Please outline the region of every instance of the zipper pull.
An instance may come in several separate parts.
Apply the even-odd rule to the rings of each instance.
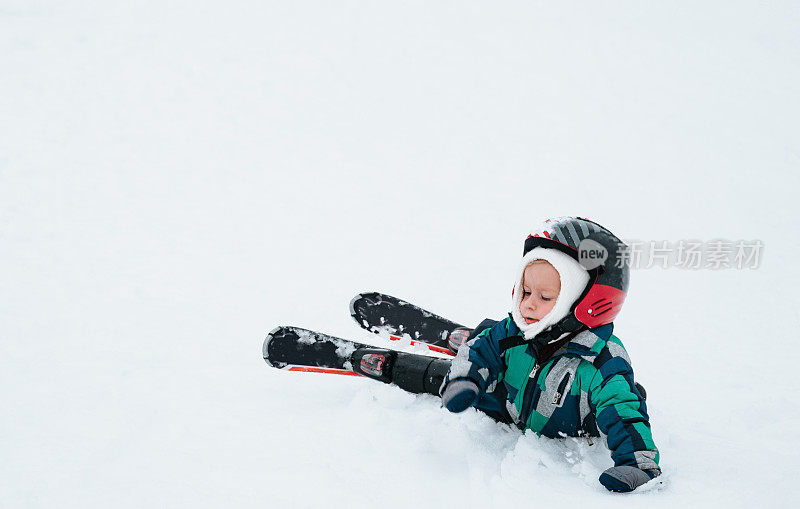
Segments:
[[[578,437],[580,438],[584,438],[589,446],[593,446],[595,444],[594,443],[590,435],[584,430],[583,430],[579,432]]]
[[[536,376],[540,366],[537,362],[534,367],[529,376],[529,378],[536,380]]]
[[[554,405],[560,404],[562,396],[567,392],[567,385],[570,379],[570,373],[568,372],[561,381],[557,389],[556,395],[552,402],[553,406]]]

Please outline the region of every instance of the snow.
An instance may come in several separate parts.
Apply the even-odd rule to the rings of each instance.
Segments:
[[[789,507],[798,499],[800,411],[794,376],[798,360],[797,190],[800,186],[798,8],[795,2],[507,2],[221,2],[3,1],[0,10],[0,328],[0,507],[490,507],[559,504],[617,507]],[[357,377],[285,372],[267,367],[260,355],[263,338],[275,325],[291,324],[361,341],[380,341],[351,321],[346,306],[358,291],[384,291],[466,324],[505,315],[525,234],[545,217],[587,216],[629,240],[763,240],[763,261],[757,270],[637,269],[615,329],[631,355],[638,380],[646,386],[655,439],[661,451],[665,483],[625,496],[605,492],[596,477],[611,461],[601,445],[541,439],[498,425],[475,411],[448,415],[432,396],[415,396]]]

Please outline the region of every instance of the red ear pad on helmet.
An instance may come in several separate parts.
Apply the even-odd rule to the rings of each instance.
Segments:
[[[626,297],[626,292],[614,287],[600,284],[595,284],[590,289],[586,296],[579,302],[575,308],[575,317],[582,323],[586,325],[590,328],[598,327],[611,322],[616,318]]]

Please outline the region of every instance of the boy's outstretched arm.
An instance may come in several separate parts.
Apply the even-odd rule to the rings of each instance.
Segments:
[[[610,491],[626,492],[631,491],[661,474],[658,463],[659,453],[653,440],[645,402],[634,385],[633,373],[626,355],[613,357],[599,367],[591,383],[590,396],[590,404],[594,412],[598,428],[606,437],[615,466],[608,469],[600,476],[599,481]]]
[[[508,336],[508,323],[511,318],[507,318],[484,330],[474,338],[460,347],[456,356],[452,361],[450,369],[441,387],[442,405],[452,412],[462,412],[479,401],[481,395],[492,391],[500,379],[505,366],[503,360],[500,355],[499,340]]]

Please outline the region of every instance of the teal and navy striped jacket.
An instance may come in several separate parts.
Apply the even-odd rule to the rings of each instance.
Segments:
[[[518,345],[501,352],[499,340],[521,334],[513,319],[509,317],[482,332],[459,349],[443,385],[458,379],[468,379],[477,384],[483,394],[494,392],[501,383],[507,390],[506,410],[518,426],[552,438],[567,436],[604,436],[616,466],[627,465],[646,470],[658,467],[659,453],[653,441],[645,402],[634,384],[633,372],[628,355],[620,340],[612,334],[613,323],[581,332],[544,362],[539,362],[530,343]]]

